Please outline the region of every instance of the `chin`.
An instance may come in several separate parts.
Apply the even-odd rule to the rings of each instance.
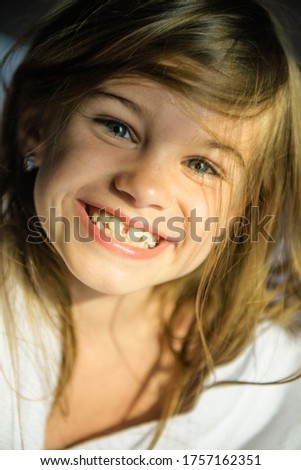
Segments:
[[[106,269],[100,271],[98,270],[91,272],[91,270],[83,265],[81,267],[67,264],[67,266],[73,278],[76,282],[76,287],[79,293],[81,289],[83,292],[88,289],[104,295],[119,296],[130,294],[151,286],[145,283],[137,282],[137,279],[133,278],[126,273],[119,269],[114,269],[110,271]]]

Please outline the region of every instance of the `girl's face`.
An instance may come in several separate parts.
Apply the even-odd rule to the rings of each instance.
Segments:
[[[35,205],[43,228],[73,275],[86,286],[106,294],[125,294],[163,283],[184,276],[201,265],[211,251],[217,226],[226,227],[231,217],[239,214],[239,195],[244,186],[245,166],[251,151],[253,124],[226,119],[186,100],[157,83],[142,78],[132,79],[117,79],[108,81],[84,103],[72,117],[55,148],[50,151],[39,149],[38,158],[41,163],[35,184]]]

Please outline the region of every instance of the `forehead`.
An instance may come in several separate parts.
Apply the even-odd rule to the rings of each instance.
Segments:
[[[262,120],[258,116],[251,118],[232,116],[210,110],[189,97],[154,80],[136,76],[132,77],[111,79],[98,86],[93,96],[104,96],[135,114],[164,131],[168,128],[173,128],[175,136],[185,134],[190,139],[201,142],[205,138],[219,145],[221,149],[231,150],[244,160],[254,151],[259,135]]]

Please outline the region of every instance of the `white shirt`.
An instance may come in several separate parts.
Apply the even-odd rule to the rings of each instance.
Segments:
[[[171,418],[155,448],[164,450],[175,449],[301,449],[301,379],[294,382],[279,385],[225,385],[209,388],[202,393],[194,409],[187,413]],[[18,319],[17,343],[18,373],[14,375],[14,356],[10,353],[9,340],[1,323],[0,332],[0,358],[1,364],[0,387],[0,449],[43,449],[44,436],[47,417],[51,408],[53,391],[57,382],[60,359],[60,349],[54,335],[49,328],[42,329],[43,338],[38,342],[29,323],[26,319],[24,301],[20,300],[16,303]],[[250,346],[234,361],[225,366],[217,368],[211,382],[235,380],[253,382],[263,382],[280,380],[292,374],[301,367],[301,337],[291,335],[276,325],[266,325],[260,328],[255,342]],[[90,440],[72,448],[77,449],[91,449],[106,450],[147,449],[156,426],[157,422],[149,422],[103,437]],[[42,350],[43,343],[47,348],[47,364]]]

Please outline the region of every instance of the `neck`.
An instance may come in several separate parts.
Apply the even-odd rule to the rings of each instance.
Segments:
[[[70,288],[72,304],[72,308],[75,330],[98,336],[113,331],[111,329],[123,331],[131,331],[131,336],[137,332],[144,325],[157,325],[161,322],[159,302],[154,293],[154,288],[149,288],[133,293],[121,296],[107,295],[100,293],[82,284],[76,279],[72,279],[70,283]]]

